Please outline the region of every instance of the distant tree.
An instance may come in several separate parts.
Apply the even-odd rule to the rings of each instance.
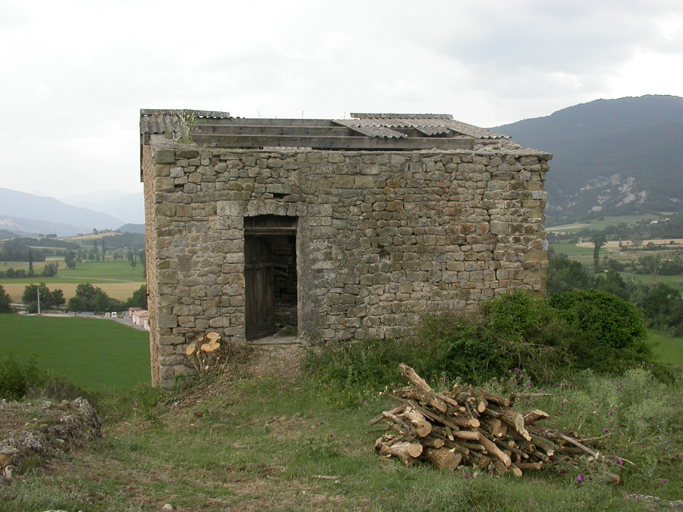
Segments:
[[[137,261],[135,259],[131,259],[133,260],[130,260],[130,265],[132,269],[136,269],[135,268],[137,264]]]
[[[104,262],[104,256],[106,255],[105,242],[104,238],[101,239],[101,245],[102,259]]]
[[[59,263],[55,261],[47,263],[46,263],[43,269],[42,274],[43,276],[48,277],[56,276],[58,271],[59,265]]]
[[[620,273],[610,268],[604,275],[600,275],[595,278],[594,287],[596,289],[608,292],[625,300],[629,300],[631,295],[629,290]]]
[[[642,312],[649,326],[654,328],[670,330],[677,336],[683,335],[683,300],[678,290],[662,283],[654,285],[646,285],[639,288],[635,298],[636,304]]]
[[[39,285],[32,284],[26,286],[22,295],[22,301],[26,307],[26,310],[30,313],[36,313],[37,311],[38,291],[40,291],[40,297],[41,311],[44,310],[54,309],[65,304],[66,302],[61,289],[50,291],[44,283],[40,283]]]
[[[594,283],[593,277],[580,262],[563,257],[554,257],[550,259],[547,275],[547,292],[548,296],[563,292],[591,288]]]
[[[68,269],[73,271],[76,267],[76,255],[74,251],[68,250],[64,258],[65,263]]]
[[[67,305],[67,311],[89,311],[97,313],[108,312],[122,308],[121,302],[111,298],[101,289],[89,283],[80,283],[76,289],[75,296],[70,299]]]
[[[139,289],[134,292],[130,298],[128,298],[124,304],[126,308],[133,307],[138,307],[147,310],[147,285],[142,285]]]
[[[4,288],[4,287],[0,285],[0,313],[12,313],[13,309],[11,305],[11,297],[7,293]]]
[[[28,254],[29,275],[29,276],[33,276],[34,272],[33,263],[33,254],[31,250],[30,251],[29,249]]]
[[[607,241],[605,233],[600,231],[594,233],[591,238],[594,245],[594,251],[593,255],[594,265],[595,271],[597,271],[599,267],[599,254],[601,247],[605,245],[606,241]]]

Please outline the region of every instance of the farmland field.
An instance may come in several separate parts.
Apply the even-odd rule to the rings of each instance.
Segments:
[[[127,260],[78,263],[76,269],[72,270],[66,269],[62,259],[56,259],[61,262],[57,276],[51,277],[36,276],[21,278],[6,278],[0,279],[0,284],[11,297],[13,302],[21,303],[21,296],[26,285],[31,284],[45,283],[50,290],[61,289],[66,299],[74,296],[76,287],[80,283],[90,283],[102,289],[109,297],[119,300],[125,300],[145,282],[142,265],[132,268]],[[6,266],[4,261],[0,266],[0,270],[6,270],[6,268],[27,268],[27,262],[8,262]],[[36,272],[42,272],[42,264],[34,264]]]
[[[553,231],[574,232],[586,228],[593,230],[603,230],[606,226],[615,225],[621,222],[631,225],[635,224],[640,221],[645,220],[650,221],[662,218],[662,216],[653,214],[646,214],[644,215],[605,216],[602,220],[591,220],[583,222],[578,222],[568,225],[549,226],[546,231]]]
[[[65,376],[76,384],[98,391],[111,388],[126,389],[142,382],[150,383],[149,334],[120,324],[114,321],[72,317],[57,318],[16,315],[0,315],[0,352],[4,355],[12,353],[18,361],[25,362],[33,355],[37,356],[36,364],[41,368],[51,370],[56,374]]]

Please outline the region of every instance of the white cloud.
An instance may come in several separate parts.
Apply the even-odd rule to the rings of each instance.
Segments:
[[[153,0],[86,1],[0,0],[0,70],[0,105],[4,119],[0,129],[3,158],[0,170],[4,187],[31,192],[40,188],[62,196],[102,188],[102,183],[116,182],[115,190],[139,191],[138,113],[140,108],[192,108],[228,111],[238,116],[339,118],[350,112],[449,112],[458,119],[482,126],[491,126],[549,114],[553,111],[597,98],[649,94],[683,95],[683,3],[677,0],[611,0],[552,2],[545,0],[515,0],[479,2],[384,0],[279,1],[259,0],[248,2]]]

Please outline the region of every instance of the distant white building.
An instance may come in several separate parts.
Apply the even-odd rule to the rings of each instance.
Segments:
[[[149,332],[149,312],[146,310],[137,309],[133,309],[129,311],[131,320],[133,324],[143,328]]]

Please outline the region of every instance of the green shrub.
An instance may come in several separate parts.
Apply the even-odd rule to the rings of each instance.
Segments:
[[[46,379],[46,374],[38,369],[35,362],[36,357],[33,357],[24,365],[17,362],[12,354],[0,358],[0,399],[18,400],[25,396],[31,387],[43,383]]]
[[[604,347],[625,348],[636,345],[646,339],[646,332],[640,314],[634,305],[616,296],[604,291],[590,289],[562,293],[555,295],[549,299],[549,304],[560,311],[569,324],[577,328],[582,333],[590,336],[592,340]]]
[[[418,339],[415,343],[420,348],[419,353],[424,355],[415,367],[431,378],[440,375],[457,376],[469,382],[480,383],[518,368],[524,368],[534,380],[547,381],[564,377],[570,365],[570,360],[566,348],[569,330],[553,309],[548,306],[544,300],[533,298],[526,290],[516,290],[483,304],[476,313],[447,312],[425,316],[418,329]]]

